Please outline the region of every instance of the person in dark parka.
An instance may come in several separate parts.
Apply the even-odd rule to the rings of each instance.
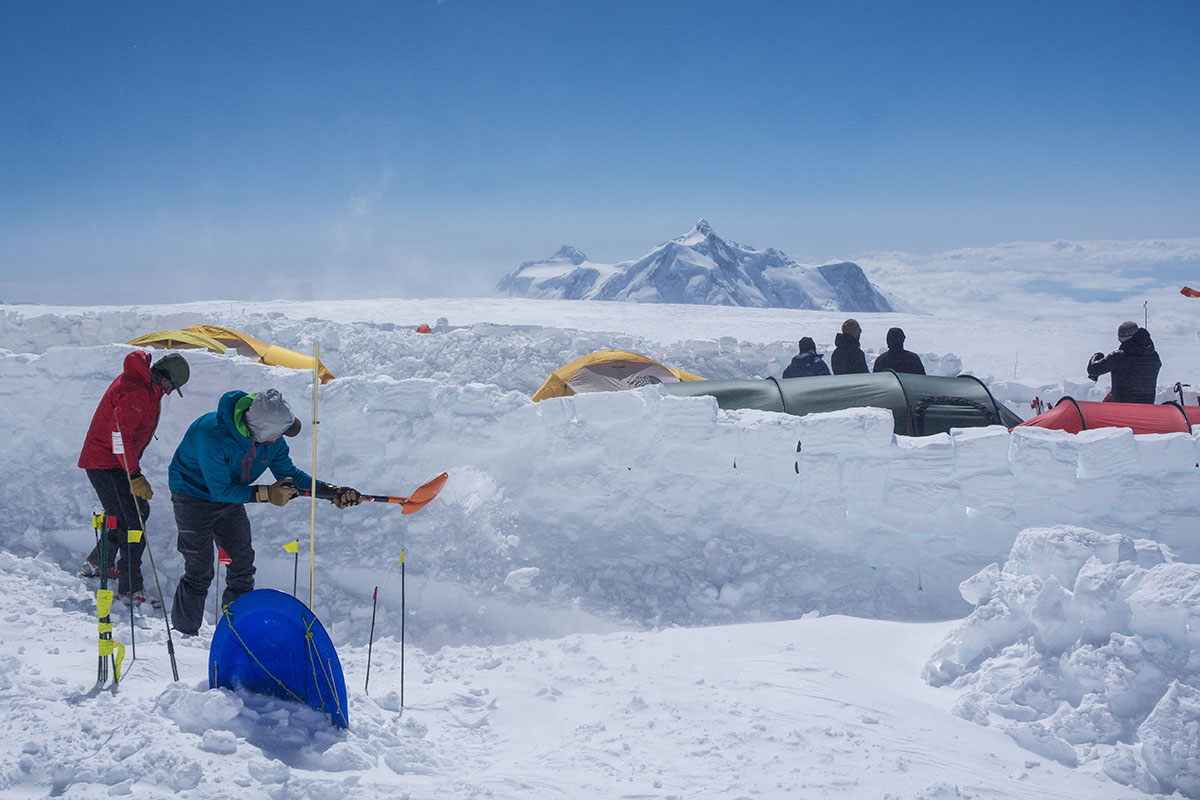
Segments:
[[[861,328],[858,322],[852,318],[844,321],[841,332],[835,337],[835,349],[831,356],[831,365],[833,374],[837,375],[844,374],[869,373],[865,357],[860,345]]]
[[[1098,352],[1093,355],[1087,367],[1087,374],[1092,381],[1096,381],[1100,375],[1111,373],[1112,388],[1108,400],[1116,402],[1153,404],[1156,398],[1158,373],[1161,367],[1161,361],[1148,331],[1131,320],[1120,324],[1118,331],[1119,348],[1106,356]]]
[[[816,353],[816,346],[814,340],[810,337],[803,337],[798,343],[799,352],[785,369],[781,378],[811,377],[810,376],[830,375],[830,369],[825,363],[821,354]]]
[[[902,328],[894,327],[888,330],[886,340],[888,349],[875,360],[873,369],[876,373],[889,370],[899,373],[918,374],[923,375],[927,373],[919,356],[903,347],[906,338]]]

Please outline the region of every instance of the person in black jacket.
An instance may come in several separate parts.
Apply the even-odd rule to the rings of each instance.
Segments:
[[[880,372],[890,370],[900,373],[918,374],[922,375],[926,374],[922,361],[918,355],[904,349],[903,345],[906,337],[902,329],[898,327],[892,327],[887,331],[886,340],[888,349],[874,361],[873,372]]]
[[[816,353],[816,346],[814,340],[810,337],[804,337],[798,341],[799,352],[781,374],[783,378],[790,378],[829,375],[830,371],[821,354]]]
[[[1106,400],[1118,402],[1151,404],[1155,402],[1157,389],[1157,377],[1162,363],[1147,330],[1131,320],[1121,323],[1118,330],[1119,348],[1106,356],[1098,352],[1093,355],[1087,367],[1087,374],[1092,381],[1096,381],[1100,375],[1111,373],[1112,390]]]
[[[832,371],[834,375],[860,373],[868,373],[869,371],[864,354],[860,346],[861,326],[852,318],[844,321],[841,332],[835,337],[835,349],[831,356]]]

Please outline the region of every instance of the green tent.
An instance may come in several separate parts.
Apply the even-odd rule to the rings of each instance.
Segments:
[[[972,376],[947,377],[896,373],[889,371],[870,374],[835,375],[784,379],[703,381],[663,384],[665,391],[677,396],[714,396],[721,409],[755,409],[801,415],[859,407],[874,407],[890,410],[895,418],[895,434],[917,436],[946,432],[953,428],[976,427],[999,424],[1010,428],[1023,422],[1018,416],[995,400],[983,382]]]

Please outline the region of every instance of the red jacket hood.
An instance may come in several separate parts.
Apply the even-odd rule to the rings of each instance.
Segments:
[[[153,382],[150,372],[151,359],[148,353],[137,350],[127,354],[123,362],[123,372],[110,385],[98,405],[85,438],[78,465],[86,469],[127,469],[136,473],[140,468],[140,460],[156,429],[159,417],[162,389]],[[125,452],[119,456],[113,452],[113,435],[119,424]]]

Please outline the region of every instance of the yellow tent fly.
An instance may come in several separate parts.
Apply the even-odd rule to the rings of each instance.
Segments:
[[[591,392],[625,390],[656,383],[674,383],[684,381],[698,381],[704,379],[685,371],[667,367],[648,357],[628,351],[618,350],[604,350],[586,355],[554,371],[532,398],[536,402],[544,399]]]
[[[164,330],[135,338],[126,344],[171,349],[206,349],[219,354],[224,353],[227,347],[220,342],[207,336],[189,330]]]
[[[134,345],[172,349],[195,348],[206,348],[219,353],[231,348],[239,354],[256,360],[260,363],[310,371],[313,367],[313,356],[303,354],[275,345],[268,344],[237,330],[216,326],[200,324],[180,330],[162,331],[142,336],[127,343]],[[318,360],[318,373],[321,383],[326,383],[335,376]]]

